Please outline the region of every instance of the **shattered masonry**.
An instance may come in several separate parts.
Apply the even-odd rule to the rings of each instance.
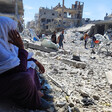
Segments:
[[[43,7],[39,9],[39,18],[38,22],[37,31],[45,33],[48,32],[52,32],[57,30],[58,31],[63,28],[67,28],[75,26],[80,26],[82,21],[83,10],[84,4],[83,2],[76,1],[75,4],[72,4],[72,8],[66,8],[66,6],[64,6],[64,14],[61,12],[63,12],[63,8],[60,4],[60,3],[55,7],[51,9],[45,8],[43,8]]]

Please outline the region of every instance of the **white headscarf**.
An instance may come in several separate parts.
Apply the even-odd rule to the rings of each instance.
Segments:
[[[20,63],[20,61],[18,57],[18,49],[17,47],[13,45],[8,42],[9,38],[8,33],[10,30],[15,30],[17,27],[17,23],[13,20],[7,17],[0,17],[0,74],[13,68],[19,65]]]
[[[17,22],[11,19],[12,18],[4,17],[0,16],[0,74],[1,74],[19,65],[20,63],[20,61],[18,57],[18,49],[17,47],[13,45],[8,42],[10,39],[8,35],[8,32],[12,30],[15,30],[17,27]]]

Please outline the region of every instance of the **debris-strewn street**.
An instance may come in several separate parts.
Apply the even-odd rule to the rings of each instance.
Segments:
[[[66,31],[65,38],[66,42],[64,45],[64,50],[60,50],[56,52],[47,53],[35,50],[29,49],[26,50],[30,51],[34,53],[34,58],[38,59],[45,66],[46,72],[47,73],[43,74],[45,78],[46,78],[51,86],[52,92],[51,94],[55,97],[54,99],[54,103],[57,111],[60,112],[64,112],[69,108],[68,104],[72,110],[75,106],[76,107],[82,112],[107,112],[112,110],[112,106],[111,102],[112,94],[111,87],[112,89],[111,81],[108,80],[111,78],[107,78],[111,75],[112,67],[111,62],[112,58],[110,56],[100,57],[97,53],[97,51],[95,54],[91,54],[92,50],[91,48],[85,49],[84,46],[84,42],[79,40],[80,35],[78,36],[74,33],[73,32],[74,29],[70,29]],[[73,55],[79,56],[81,61],[77,61],[73,60],[72,61]],[[110,70],[110,74],[108,73]],[[74,42],[71,41],[75,40],[74,41]]]
[[[111,0],[83,0],[79,1],[69,0],[0,0],[0,112],[112,112],[112,17]]]

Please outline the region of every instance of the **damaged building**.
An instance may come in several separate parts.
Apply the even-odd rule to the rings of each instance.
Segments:
[[[18,21],[19,29],[22,30],[22,26],[20,25],[24,22],[23,19],[24,13],[23,4],[23,0],[0,0],[0,16],[4,16],[9,17],[17,21]]]
[[[55,7],[51,9],[45,8],[40,8],[39,10],[39,14],[38,25],[37,30],[39,33],[44,32],[42,33],[47,33],[55,31],[60,31],[61,29],[68,28],[75,26],[76,26],[76,27],[81,25],[82,23],[82,19],[83,11],[84,3],[82,2],[76,1],[75,4],[72,4],[72,8],[67,8],[63,3],[63,6],[60,5],[60,3]]]
[[[103,35],[107,32],[110,31],[108,32],[112,32],[112,14],[108,15],[107,13],[106,16],[105,15],[104,20],[102,20],[96,21],[91,23],[95,24],[91,27],[89,34],[91,36],[93,34],[99,34]]]
[[[104,33],[108,31],[110,29],[112,29],[112,20],[103,20],[105,21],[100,21],[95,23],[95,29],[94,33],[96,34],[97,33],[104,35]]]

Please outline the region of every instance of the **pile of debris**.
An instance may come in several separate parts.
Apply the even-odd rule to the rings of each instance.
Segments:
[[[38,49],[36,49],[35,44],[36,43],[31,42],[31,43],[33,47],[27,47],[26,50],[34,53],[34,58],[41,62],[44,66],[46,70],[45,74],[43,74],[44,79],[48,81],[46,82],[51,85],[47,85],[47,88],[52,96],[54,96],[54,100],[53,104],[54,106],[47,110],[49,112],[101,112],[112,112],[112,78],[111,80],[112,72],[112,67],[111,60],[112,62],[112,57],[110,56],[101,57],[95,53],[91,54],[92,50],[91,48],[85,49],[84,46],[84,41],[80,40],[81,33],[75,33],[76,29],[74,28],[72,29],[68,29],[64,35],[65,37],[66,43],[64,43],[64,50],[59,49],[58,51],[52,52],[53,51],[48,52],[44,52],[44,50]],[[12,110],[16,111],[15,112],[26,112],[26,110],[20,110],[18,111],[18,108]],[[37,111],[39,110],[34,111],[30,110],[27,110],[27,112],[39,112]],[[46,112],[46,111],[38,111],[40,112]],[[48,50],[47,48],[46,51]],[[11,111],[6,111],[9,112]]]

